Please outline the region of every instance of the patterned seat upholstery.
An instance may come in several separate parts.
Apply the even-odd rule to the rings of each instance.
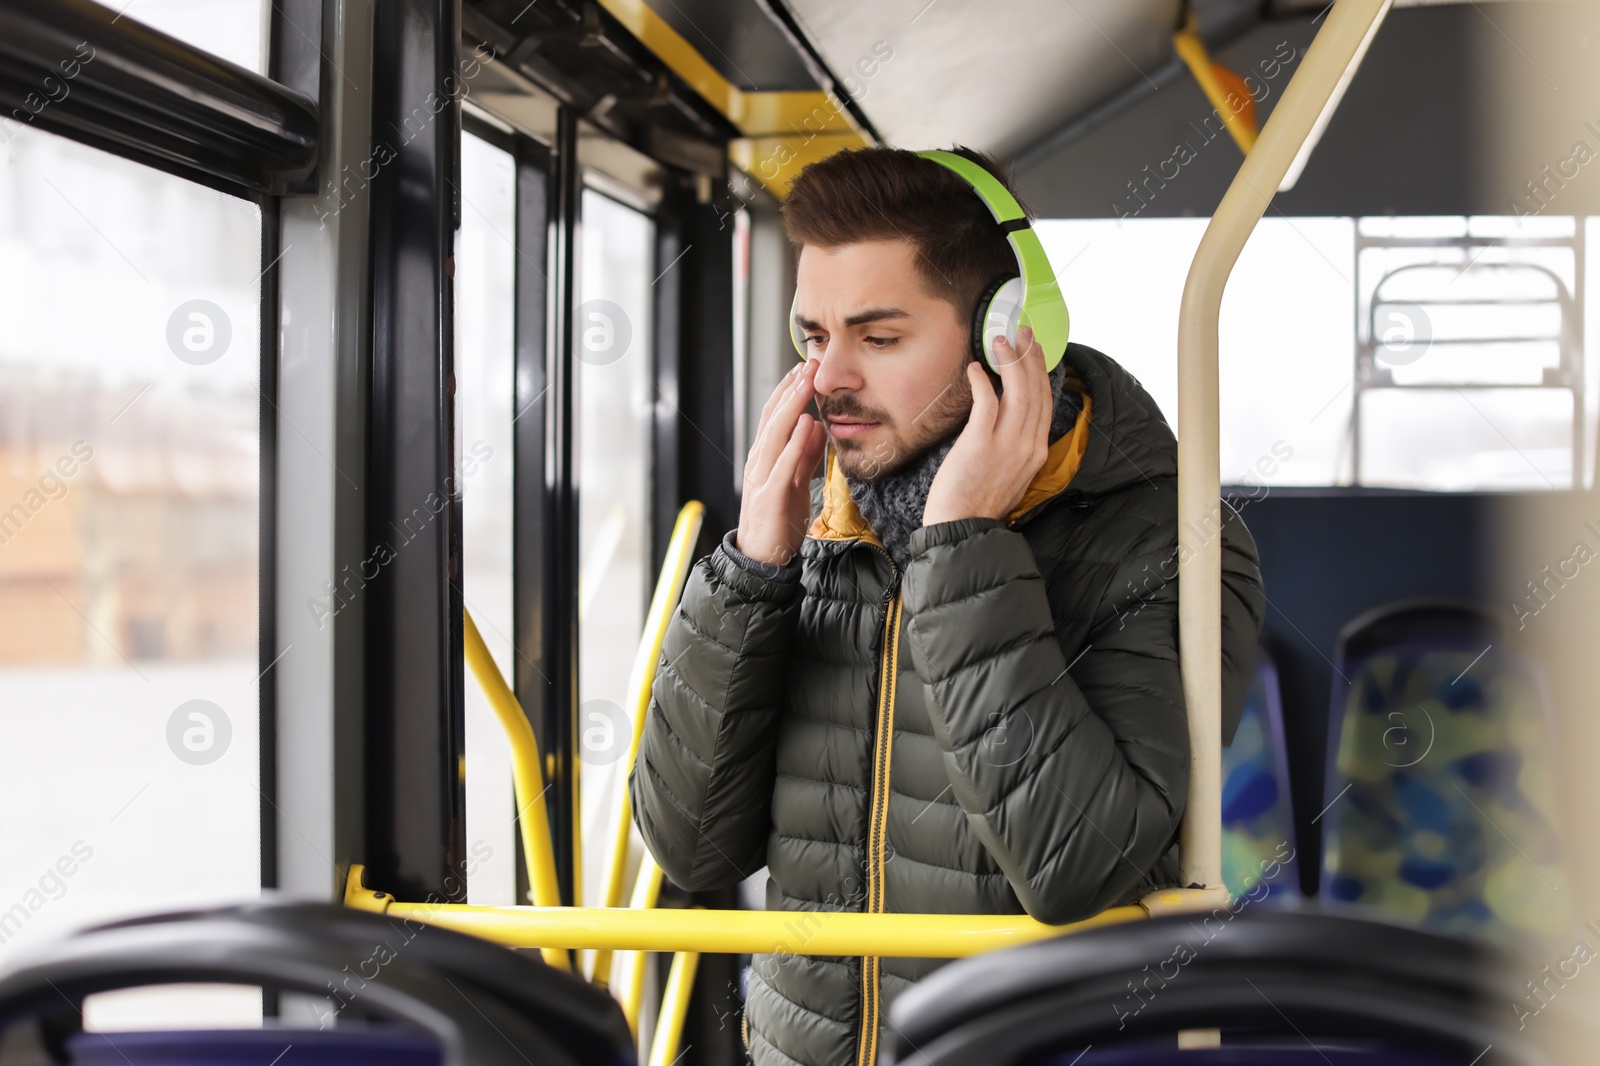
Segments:
[[[1248,898],[1252,903],[1295,904],[1301,899],[1297,854],[1283,726],[1283,710],[1277,669],[1269,653],[1263,649],[1234,737],[1223,753],[1222,829],[1223,833],[1223,879],[1234,899]]]
[[[1324,793],[1322,899],[1327,906],[1363,905],[1430,930],[1481,936],[1526,947],[1553,942],[1569,925],[1567,882],[1557,824],[1548,711],[1540,677],[1532,666],[1502,648],[1497,623],[1474,607],[1454,603],[1412,602],[1361,616],[1341,633],[1330,721],[1330,758]]]

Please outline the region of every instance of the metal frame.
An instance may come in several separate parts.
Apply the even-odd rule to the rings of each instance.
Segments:
[[[516,174],[515,381],[513,536],[515,689],[543,752],[558,752],[551,722],[556,696],[551,679],[561,613],[550,584],[554,531],[549,524],[556,505],[554,486],[558,444],[552,433],[552,388],[560,371],[553,356],[555,282],[556,152],[525,137],[518,140],[515,155]],[[525,856],[517,862],[517,900],[530,899]],[[551,806],[558,811],[564,794],[552,789]],[[563,866],[557,857],[557,880]]]
[[[1284,177],[1311,132],[1337,104],[1340,84],[1352,77],[1369,42],[1383,21],[1393,0],[1336,0],[1254,146],[1220,202],[1194,256],[1182,295],[1178,335],[1179,419],[1185,430],[1179,440],[1178,515],[1180,530],[1179,582],[1184,592],[1179,604],[1179,644],[1190,735],[1191,771],[1181,835],[1182,883],[1226,895],[1221,872],[1221,542],[1219,382],[1219,316],[1225,286],[1238,257],[1265,210]]]
[[[680,502],[694,497],[684,492],[680,476],[681,419],[673,417],[681,408],[683,308],[680,275],[674,270],[662,274],[663,267],[684,255],[683,236],[673,198],[668,197],[656,217],[654,260],[656,274],[661,275],[652,287],[654,332],[652,350],[652,395],[655,411],[652,430],[650,527],[648,538],[649,558],[653,568],[665,556]]]
[[[262,204],[260,349],[261,356],[259,566],[258,617],[259,789],[263,801],[259,809],[261,887],[279,887],[278,692],[278,658],[279,605],[277,596],[278,558],[279,442],[277,420],[280,384],[278,346],[280,325],[281,276],[276,266],[284,257],[283,212],[275,199]],[[272,79],[305,95],[315,106],[323,99],[322,0],[281,0],[270,9],[267,31],[268,74]],[[318,108],[319,125],[327,116]],[[318,141],[326,140],[319,127]],[[264,993],[273,1008],[271,993]],[[315,186],[315,173],[307,178]]]
[[[727,190],[717,186],[704,197],[690,187],[668,186],[657,216],[655,306],[657,316],[655,470],[651,562],[660,563],[682,501],[697,498],[707,507],[701,542],[710,548],[737,522],[739,506],[735,474],[735,407],[742,399],[734,393],[733,228]]]
[[[126,158],[234,195],[278,195],[303,189],[316,164],[318,115],[314,97],[181,42],[91,0],[0,0],[0,130],[25,125],[54,132]]]
[[[1548,237],[1451,237],[1433,238],[1368,236],[1356,230],[1354,248],[1356,279],[1354,294],[1357,336],[1350,421],[1352,485],[1363,486],[1363,396],[1374,389],[1428,390],[1433,389],[1481,390],[1562,389],[1572,394],[1571,491],[1583,491],[1588,481],[1587,383],[1583,343],[1585,230],[1583,216],[1576,216],[1572,236]],[[1442,382],[1401,384],[1394,381],[1391,369],[1378,363],[1374,323],[1379,307],[1396,302],[1431,306],[1483,306],[1491,304],[1557,305],[1562,318],[1558,336],[1431,339],[1430,344],[1446,347],[1469,344],[1488,346],[1526,341],[1554,342],[1561,348],[1560,362],[1537,383]],[[1554,286],[1557,294],[1549,299],[1384,299],[1383,288],[1392,278],[1410,271],[1457,267],[1449,260],[1420,261],[1386,269],[1368,293],[1361,284],[1363,251],[1407,248],[1436,251],[1458,250],[1467,261],[1456,277],[1469,271],[1518,268],[1544,274]],[[1496,248],[1514,252],[1526,249],[1567,249],[1573,256],[1574,285],[1570,289],[1558,274],[1535,262],[1514,259],[1480,262],[1483,251]]]
[[[276,420],[279,386],[277,347],[280,324],[280,274],[274,267],[282,257],[282,214],[275,200],[262,204],[262,270],[260,296],[260,468],[258,632],[259,786],[263,801],[259,810],[261,887],[278,887],[278,792],[276,635],[278,631],[277,560],[278,441]],[[271,9],[267,29],[268,74],[273,80],[299,91],[315,103],[322,99],[321,0],[285,0]],[[309,22],[313,36],[291,33],[294,24]]]
[[[260,878],[261,888],[276,888],[278,883],[277,781],[278,763],[276,744],[277,679],[274,646],[278,629],[278,603],[274,591],[278,572],[277,559],[278,438],[275,415],[278,393],[278,371],[276,349],[279,321],[279,288],[277,272],[268,270],[261,277],[259,342],[260,360],[259,409],[258,522],[259,565],[257,625],[258,705],[258,786],[262,801],[258,807]],[[261,262],[269,264],[281,256],[281,219],[275,204],[263,205],[261,220]]]
[[[455,477],[452,257],[460,207],[453,180],[459,161],[461,83],[457,63],[459,5],[451,0],[385,0],[374,11],[372,92],[373,176],[370,182],[371,372],[364,532],[379,562],[361,594],[367,601],[364,654],[367,823],[364,850],[368,864],[413,897],[465,897],[465,804],[460,759],[464,746],[460,492]]]
[[[363,190],[343,187],[335,179],[370,155],[371,100],[351,87],[357,79],[369,81],[373,0],[297,0],[275,6],[274,43],[284,46],[272,62],[319,86],[322,179],[314,196],[286,198],[277,204],[281,257],[263,273],[276,284],[278,327],[269,349],[275,356],[276,515],[270,585],[263,576],[262,596],[277,603],[273,630],[261,636],[275,662],[263,690],[263,765],[274,772],[261,783],[272,826],[263,868],[272,870],[271,886],[301,898],[334,899],[343,866],[363,858],[365,802],[362,656],[367,601],[350,582],[332,585],[368,557],[363,520],[369,290],[367,245],[369,201]],[[278,789],[277,773],[292,769],[297,788]],[[319,601],[332,617],[307,609]]]
[[[577,717],[579,672],[578,576],[580,563],[577,434],[577,376],[572,365],[582,184],[578,145],[578,116],[564,105],[558,115],[552,210],[555,240],[551,274],[550,333],[551,392],[547,398],[552,446],[546,469],[555,475],[546,487],[548,543],[546,579],[547,604],[554,612],[549,632],[550,696],[544,712],[545,752],[555,754],[550,777],[556,799],[553,818],[563,903],[578,904],[581,892],[581,841],[574,831],[579,810]]]

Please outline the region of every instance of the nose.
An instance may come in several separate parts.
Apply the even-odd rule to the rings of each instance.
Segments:
[[[813,385],[818,396],[830,396],[841,390],[858,390],[862,384],[861,377],[848,350],[847,345],[830,338],[821,355],[813,357],[820,360],[814,375]]]

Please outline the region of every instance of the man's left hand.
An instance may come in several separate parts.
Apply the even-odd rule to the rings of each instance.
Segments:
[[[923,513],[923,526],[970,517],[1004,518],[1018,503],[1047,458],[1049,429],[1053,413],[1053,397],[1042,349],[1027,326],[1019,331],[1020,354],[1001,336],[995,342],[996,360],[1004,394],[997,395],[982,364],[972,360],[966,368],[973,399],[968,421],[933,479]]]

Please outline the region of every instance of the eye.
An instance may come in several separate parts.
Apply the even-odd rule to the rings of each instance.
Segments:
[[[886,349],[893,346],[897,343],[899,338],[888,338],[866,337],[867,342],[881,348]]]

